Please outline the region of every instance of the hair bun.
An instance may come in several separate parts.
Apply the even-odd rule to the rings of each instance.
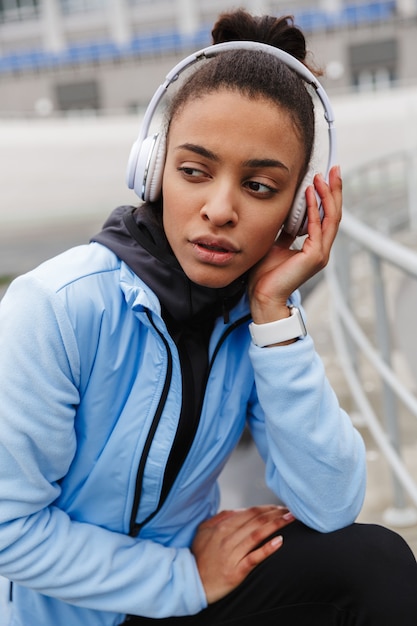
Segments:
[[[293,16],[286,16],[278,18],[271,16],[254,16],[244,10],[240,9],[236,11],[221,13],[212,30],[212,40],[214,44],[232,41],[256,41],[268,44],[281,49],[290,54],[303,63],[307,54],[305,37],[300,29],[294,25]]]

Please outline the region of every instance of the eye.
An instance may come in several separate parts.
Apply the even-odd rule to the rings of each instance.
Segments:
[[[208,174],[200,169],[197,168],[190,165],[191,166],[185,165],[184,165],[177,168],[179,172],[181,172],[185,178],[190,179],[200,179],[207,178]]]
[[[244,183],[251,193],[252,192],[260,196],[269,197],[277,193],[279,191],[275,187],[253,180],[249,180]]]

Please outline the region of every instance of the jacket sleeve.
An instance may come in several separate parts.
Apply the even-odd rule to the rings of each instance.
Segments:
[[[155,618],[196,613],[206,606],[206,600],[194,558],[188,549],[174,549],[90,524],[75,521],[53,504],[60,492],[60,479],[66,474],[75,453],[76,442],[74,422],[76,406],[79,400],[77,383],[80,375],[80,362],[77,345],[62,302],[32,278],[22,277],[12,285],[0,305],[0,575],[45,594],[82,607],[122,613],[139,614]]]
[[[266,482],[297,518],[309,526],[325,533],[346,526],[354,521],[361,509],[366,487],[366,464],[364,442],[347,414],[340,408],[337,398],[326,377],[322,362],[314,348],[312,338],[308,335],[292,344],[267,348],[260,348],[251,343],[250,354],[255,374],[255,399],[253,404],[250,425],[256,444],[266,464]],[[297,291],[294,295],[294,304],[300,305],[299,296]]]

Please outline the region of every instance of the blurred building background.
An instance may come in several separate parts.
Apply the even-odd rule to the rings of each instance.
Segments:
[[[233,7],[234,3],[223,0],[0,0],[0,116],[44,116],[61,112],[129,113],[138,111],[146,104],[165,72],[185,55],[210,43],[210,29],[219,12]],[[376,1],[342,0],[242,0],[236,4],[257,13],[291,14],[305,33],[317,64],[325,69],[324,86],[330,93],[351,90],[377,89],[391,85],[417,82],[417,0],[386,0]]]

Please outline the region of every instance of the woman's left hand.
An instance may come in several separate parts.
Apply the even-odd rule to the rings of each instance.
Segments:
[[[253,569],[272,554],[282,547],[282,537],[277,534],[279,530],[293,522],[295,518],[286,507],[273,505],[262,505],[244,509],[223,511],[202,523],[198,528],[191,548],[209,604],[222,598],[238,586],[249,574]]]
[[[329,172],[329,185],[320,174],[315,175],[314,182],[306,191],[308,223],[308,235],[301,250],[289,249],[294,239],[283,231],[267,255],[252,269],[249,280],[249,295],[252,315],[254,323],[261,324],[277,320],[288,316],[287,301],[291,294],[310,278],[324,268],[328,262],[331,248],[337,233],[342,214],[342,183],[339,166],[334,166]],[[314,187],[320,197],[324,212],[323,222],[320,219],[317,200]]]

